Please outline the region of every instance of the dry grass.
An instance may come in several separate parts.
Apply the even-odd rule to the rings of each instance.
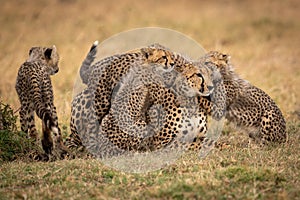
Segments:
[[[221,151],[216,149],[205,159],[199,160],[194,153],[186,154],[176,162],[160,170],[139,174],[130,174],[118,171],[108,167],[96,160],[90,159],[85,160],[79,159],[58,161],[49,163],[33,162],[22,162],[18,161],[2,164],[0,178],[0,198],[5,199],[9,198],[24,199],[119,199],[216,199],[299,199],[299,177],[300,163],[298,154],[299,150],[299,134],[290,130],[294,138],[298,140],[282,145],[260,149],[235,146],[233,141],[237,138],[243,139],[237,134],[234,139],[225,139],[234,144],[230,147]]]
[[[238,72],[246,79],[267,92],[278,104],[288,122],[290,140],[289,144],[263,149],[243,148],[248,141],[237,133],[233,133],[222,139],[232,142],[232,147],[223,151],[215,151],[205,160],[195,161],[181,161],[163,170],[145,175],[129,175],[109,169],[92,160],[63,161],[51,163],[31,163],[15,162],[2,165],[0,174],[1,184],[1,197],[34,198],[101,198],[105,199],[109,197],[118,199],[129,198],[190,198],[197,197],[217,199],[227,198],[266,199],[288,199],[299,198],[299,129],[300,97],[300,73],[299,66],[300,4],[297,0],[237,1],[182,1],[143,1],[89,0],[85,1],[71,0],[37,1],[3,0],[0,7],[0,23],[1,27],[0,38],[0,72],[3,76],[0,80],[0,95],[4,102],[9,103],[16,109],[20,106],[14,87],[18,67],[25,61],[30,47],[36,45],[56,45],[61,56],[60,72],[53,77],[55,100],[61,126],[68,127],[72,91],[78,69],[94,39],[101,41],[116,33],[133,28],[149,26],[155,26],[175,29],[195,39],[207,50],[219,50],[230,54]]]

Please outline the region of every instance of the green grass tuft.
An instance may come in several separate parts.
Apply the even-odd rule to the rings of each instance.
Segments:
[[[17,119],[17,117],[14,112],[10,105],[5,103],[0,100],[0,130],[16,131],[17,127],[16,125]]]
[[[0,104],[0,117],[1,115],[0,121],[1,125],[0,134],[0,162],[12,161],[17,159],[21,160],[25,160],[29,158],[33,158],[32,155],[38,152],[43,152],[39,147],[35,145],[31,138],[30,140],[25,133],[17,130],[17,124],[16,126],[17,117],[12,109],[9,104],[6,104],[1,101]]]
[[[0,161],[12,161],[27,154],[31,151],[32,147],[31,140],[27,139],[25,134],[21,132],[12,132],[7,130],[3,130],[1,131],[0,132]]]

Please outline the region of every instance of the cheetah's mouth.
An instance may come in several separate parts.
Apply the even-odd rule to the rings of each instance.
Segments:
[[[208,86],[208,91],[200,90],[199,93],[200,96],[208,97],[209,96],[213,93],[214,89],[214,87],[212,87]]]
[[[206,100],[211,101],[211,95],[207,95],[209,96],[203,96],[203,98],[208,99]]]

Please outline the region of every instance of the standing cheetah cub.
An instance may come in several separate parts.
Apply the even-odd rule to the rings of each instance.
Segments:
[[[230,61],[230,56],[214,51],[213,50],[200,59],[201,61],[210,64],[216,65],[222,76],[226,94],[226,119],[242,127],[248,132],[250,137],[260,144],[265,144],[271,142],[276,142],[281,143],[287,141],[286,126],[286,122],[280,110],[270,96],[260,89],[252,85],[247,81],[242,79],[235,73]]]
[[[20,115],[21,130],[26,133],[29,133],[29,137],[38,140],[38,134],[35,126],[34,111],[41,120],[42,118],[42,128],[43,132],[42,141],[42,147],[47,154],[51,154],[54,147],[62,150],[63,148],[60,129],[58,126],[58,120],[56,110],[53,101],[54,99],[52,86],[50,76],[56,74],[59,70],[58,64],[59,58],[56,47],[52,46],[51,48],[43,47],[32,47],[29,52],[29,57],[26,62],[23,63],[19,69],[15,87],[21,104]],[[51,134],[52,131],[54,135],[54,143]]]

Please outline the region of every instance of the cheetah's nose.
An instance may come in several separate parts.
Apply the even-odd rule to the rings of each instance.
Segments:
[[[214,86],[207,86],[208,90],[211,91],[214,89]]]
[[[55,73],[56,73],[60,70],[58,68],[56,71],[55,69]]]

